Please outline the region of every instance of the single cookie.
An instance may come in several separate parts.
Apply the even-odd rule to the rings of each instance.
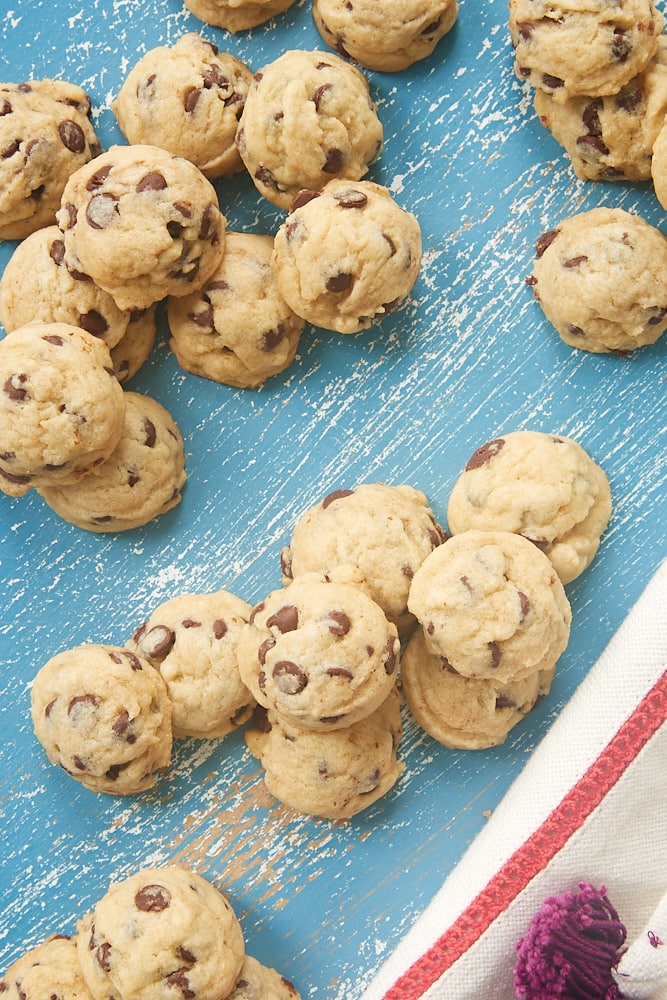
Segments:
[[[612,508],[611,492],[606,474],[578,443],[570,438],[533,431],[515,431],[486,443],[473,453],[451,491],[448,507],[448,523],[450,531],[455,534],[472,529],[491,531],[509,531],[525,536],[547,555],[563,583],[570,583],[590,565],[599,547],[600,538],[608,523]]]
[[[101,148],[90,119],[91,102],[87,93],[79,87],[68,82],[45,79],[16,84],[0,84],[0,239],[22,239],[40,228],[54,223],[64,187],[70,175],[99,154]]]
[[[150,661],[165,680],[173,709],[172,723],[174,738],[194,737],[203,739],[220,738],[235,730],[248,720],[254,706],[254,699],[241,680],[238,666],[237,647],[241,628],[247,621],[251,611],[251,606],[225,589],[213,593],[201,594],[181,594],[159,605],[145,622],[136,629],[127,647]]]
[[[664,28],[664,17],[655,7],[652,0],[533,0],[509,0],[509,30],[515,53],[515,70],[518,77],[551,94],[557,102],[563,102],[574,96],[585,95],[589,97],[603,96],[617,93],[646,67],[656,51],[658,37]]]
[[[366,717],[380,705],[394,684],[398,668],[400,648],[396,627],[388,622],[382,610],[361,588],[350,583],[327,580],[323,575],[312,573],[296,578],[288,588],[275,590],[253,609],[249,622],[242,630],[238,646],[239,667],[242,679],[260,705],[273,709],[286,723],[308,730],[332,730],[347,726]]]
[[[11,256],[0,279],[0,321],[8,332],[33,321],[66,323],[82,329],[104,341],[111,350],[120,341],[127,331],[132,313],[120,311],[111,296],[86,276],[68,267],[62,233],[55,224],[40,229],[22,241]]]
[[[148,396],[126,390],[126,411],[118,444],[107,460],[97,468],[96,474],[70,486],[40,486],[38,491],[50,508],[69,523],[95,533],[116,532],[138,528],[180,504],[182,489],[186,481],[184,445],[180,431],[169,413],[160,403]]]
[[[91,791],[121,795],[140,792],[155,786],[155,772],[167,768],[170,762],[172,742],[171,705],[166,686],[158,671],[146,660],[122,647],[89,643],[56,654],[41,667],[34,679],[31,691],[31,712],[35,734],[51,763],[56,764]]]
[[[560,104],[546,91],[535,89],[534,107],[541,121],[568,153],[575,175],[584,180],[611,181],[621,180],[638,181],[650,180],[654,144],[667,112],[667,36],[660,35],[656,53],[645,69],[615,94],[602,97],[573,97]]]
[[[292,725],[272,711],[257,709],[253,727],[246,731],[245,738],[250,752],[262,762],[265,787],[279,801],[300,813],[330,819],[346,819],[362,811],[387,793],[395,784],[405,766],[397,760],[397,751],[402,735],[400,697],[395,685],[381,704],[368,716],[347,727],[327,732],[308,732]]]
[[[414,573],[429,553],[447,537],[436,520],[424,494],[408,485],[393,486],[381,483],[372,483],[332,492],[302,514],[293,529],[289,544],[280,554],[283,584],[287,587],[293,578],[309,572],[327,574],[341,566],[357,566],[362,573],[369,594],[396,626],[401,637],[407,635],[414,624],[414,617],[407,611],[407,598]]]
[[[252,28],[267,21],[292,6],[295,0],[185,0],[185,6],[197,17],[204,22],[225,29],[230,32],[238,32]]]
[[[419,273],[422,251],[420,226],[415,216],[399,206],[386,188],[368,181],[350,182],[334,179],[320,192],[304,192],[296,199],[288,216],[276,233],[272,261],[281,293],[293,311],[313,325],[345,334],[357,332],[370,326],[397,306],[411,291]]]
[[[216,192],[212,184],[192,162],[149,144],[113,147],[70,176],[63,192],[62,205],[57,214],[57,222],[62,231],[69,265],[90,277],[111,295],[121,310],[133,310],[146,308],[169,295],[185,295],[202,286],[218,266],[223,254],[226,220],[220,211]]]
[[[53,935],[40,944],[29,950],[12,964],[0,981],[0,993],[4,1000],[47,1000],[52,997],[61,1000],[93,1000],[79,968],[76,938],[63,935]]]
[[[595,353],[626,352],[656,342],[667,328],[667,238],[644,219],[623,209],[601,207],[570,216],[539,238],[536,245],[536,256],[528,282],[547,319],[553,324],[562,340],[571,347]]]
[[[427,647],[432,654],[445,658],[454,669],[465,677],[489,679],[500,685],[507,685],[539,672],[550,671],[568,644],[571,619],[571,609],[562,584],[547,556],[528,540],[511,532],[470,530],[453,536],[432,552],[417,571],[411,585],[409,606],[423,628]]]
[[[144,868],[111,886],[89,914],[78,923],[78,951],[81,970],[95,1000],[173,1000],[174,996],[201,1000],[226,1000],[238,977],[245,956],[245,945],[240,923],[226,897],[201,876],[176,864],[158,868]]]
[[[518,724],[535,705],[539,697],[549,692],[554,670],[534,672],[521,679],[504,685],[495,683],[493,679],[464,677],[456,672],[447,661],[428,650],[422,629],[418,628],[412,634],[403,652],[401,664],[401,685],[408,708],[420,727],[442,745],[454,749],[482,749],[502,744],[511,729]]]
[[[119,382],[124,385],[138,372],[150,355],[157,334],[156,311],[156,305],[143,310],[134,311],[129,314],[129,320],[126,332],[119,342],[111,350],[111,358],[114,372]]]
[[[278,289],[277,279],[271,266],[273,237],[264,235],[228,232],[223,259],[218,268],[201,290],[184,297],[167,299],[167,315],[171,335],[170,346],[180,366],[185,370],[217,382],[241,388],[258,388],[270,377],[286,370],[294,360],[305,321],[296,315],[285,302]]]
[[[252,76],[251,71],[232,54],[219,51],[218,47],[195,33],[186,33],[172,46],[161,46],[146,53],[129,72],[112,106],[120,128],[130,143],[155,145],[191,161],[210,179],[230,175],[244,168],[234,139]]]
[[[380,154],[383,141],[383,129],[365,76],[357,68],[331,52],[289,50],[255,74],[240,121],[236,141],[242,159],[258,191],[277,206],[288,210],[294,197],[303,189],[318,190],[334,178],[356,181],[366,174],[369,166]]]
[[[0,489],[11,496],[23,496],[30,488],[58,484],[74,484],[107,460],[119,442],[126,405],[125,394],[114,376],[109,350],[104,342],[81,329],[62,323],[37,323],[26,324],[8,334],[0,343],[0,423],[3,429],[2,450],[0,454]]]
[[[236,985],[226,1000],[300,1000],[299,995],[291,982],[274,969],[261,964],[250,955],[246,954]]]
[[[381,6],[373,0],[355,0],[354,5],[347,0],[313,0],[313,15],[315,24],[324,41],[341,55],[350,57],[365,68],[387,72],[401,71],[432,54],[441,38],[451,30],[458,16],[458,0],[385,0]]]

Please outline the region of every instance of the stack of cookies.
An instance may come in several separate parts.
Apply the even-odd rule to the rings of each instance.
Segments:
[[[135,1000],[139,997],[178,995],[206,1000],[253,1000],[262,996],[276,1000],[300,1000],[294,985],[276,970],[263,965],[247,953],[241,925],[227,897],[204,878],[188,868],[173,864],[162,867],[145,867],[110,886],[91,911],[78,921],[74,936],[55,934],[17,958],[0,981],[0,991],[10,998],[50,996],[75,997],[79,1000]]]

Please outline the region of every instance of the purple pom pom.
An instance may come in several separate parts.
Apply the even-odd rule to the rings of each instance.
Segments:
[[[547,899],[533,920],[527,932],[517,945],[518,956],[514,984],[517,997],[523,1000],[616,1000],[621,997],[611,974],[621,956],[627,932],[602,888],[599,892],[591,885],[581,882],[578,893],[569,892]]]

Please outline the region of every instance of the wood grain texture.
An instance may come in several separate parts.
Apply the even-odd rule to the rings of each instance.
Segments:
[[[410,300],[371,331],[347,337],[307,327],[294,366],[256,392],[216,385],[181,371],[169,350],[163,312],[157,347],[129,387],[154,396],[172,412],[185,437],[189,478],[180,507],[144,528],[116,536],[90,535],[55,519],[37,495],[0,501],[0,754],[0,970],[52,931],[71,931],[110,883],[145,865],[184,861],[227,892],[241,920],[249,953],[291,978],[305,999],[354,1000],[450,871],[620,623],[665,552],[665,341],[626,357],[588,355],[566,347],[550,328],[526,284],[537,237],[566,215],[599,205],[626,207],[667,231],[666,219],[649,185],[584,183],[575,178],[563,152],[534,117],[529,92],[514,78],[504,0],[461,0],[459,21],[431,58],[401,74],[368,73],[385,131],[385,150],[370,174],[420,219],[424,246],[423,268]],[[560,661],[552,693],[500,748],[469,754],[440,748],[405,716],[404,774],[391,794],[345,825],[299,817],[271,799],[239,733],[218,742],[181,741],[166,782],[152,794],[125,800],[89,793],[48,763],[34,738],[29,717],[29,684],[42,663],[61,650],[86,641],[123,642],[157,604],[179,593],[227,588],[254,604],[280,583],[279,552],[299,514],[331,489],[369,481],[408,482],[424,491],[444,524],[449,491],[472,450],[488,439],[519,428],[574,436],[608,472],[614,500],[613,518],[593,566],[567,589],[574,613],[571,643]],[[122,139],[109,108],[134,59],[156,45],[173,43],[186,30],[197,31],[256,70],[288,48],[323,48],[306,0],[254,32],[233,36],[199,22],[176,0],[33,0],[0,8],[0,77],[8,82],[53,75],[86,87],[93,100],[96,128],[105,147]],[[231,229],[272,233],[284,218],[241,176],[215,185]],[[15,245],[0,244],[1,268]]]

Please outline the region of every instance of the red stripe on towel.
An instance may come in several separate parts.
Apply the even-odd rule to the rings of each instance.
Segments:
[[[418,1000],[465,953],[564,846],[570,838],[598,806],[667,718],[667,671],[661,677],[620,727],[602,752],[546,819],[511,856],[451,926],[384,994],[383,1000]]]

